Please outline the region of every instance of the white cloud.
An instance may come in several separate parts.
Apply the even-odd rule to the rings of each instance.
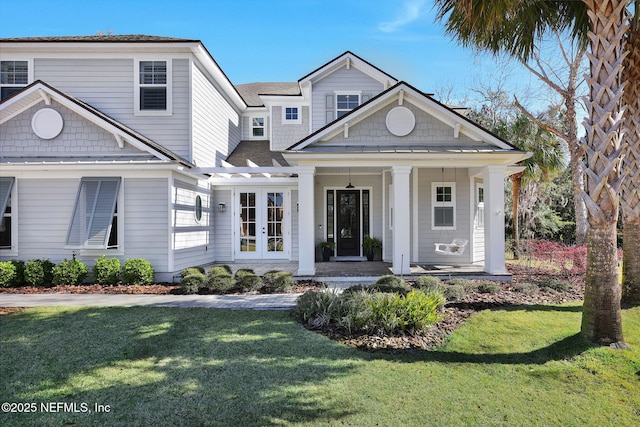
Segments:
[[[425,3],[425,0],[406,0],[402,6],[402,9],[396,19],[391,21],[379,23],[378,28],[381,32],[390,33],[397,31],[402,27],[420,18],[422,9]]]

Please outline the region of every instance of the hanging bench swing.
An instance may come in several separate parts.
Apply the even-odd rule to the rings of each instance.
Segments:
[[[442,255],[448,255],[459,256],[463,254],[465,250],[469,240],[462,238],[453,238],[450,243],[434,243],[435,247],[435,253]],[[444,166],[442,169],[442,182],[444,182]],[[456,171],[454,168],[454,183],[456,180]],[[442,240],[442,236],[440,236],[438,240]],[[445,202],[442,199],[443,207]],[[442,235],[442,229],[441,232]]]

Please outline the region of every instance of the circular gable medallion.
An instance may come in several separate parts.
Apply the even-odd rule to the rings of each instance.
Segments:
[[[56,111],[50,108],[43,108],[36,112],[33,116],[31,124],[33,130],[37,136],[43,139],[52,139],[59,135],[63,127],[63,120],[61,115]]]
[[[386,125],[389,132],[396,136],[405,136],[412,132],[415,126],[415,116],[412,111],[405,107],[396,107],[389,111],[386,117]]]

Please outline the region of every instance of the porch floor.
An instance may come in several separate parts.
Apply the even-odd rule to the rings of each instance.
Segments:
[[[316,276],[297,276],[298,262],[275,262],[267,263],[263,262],[227,263],[234,272],[244,268],[253,269],[256,274],[261,275],[271,270],[287,271],[291,273],[299,280],[311,279],[329,283],[334,283],[344,282],[352,284],[356,282],[374,282],[378,277],[392,274],[391,270],[392,264],[388,262],[376,261],[332,261],[328,262],[315,262]],[[424,275],[436,276],[442,279],[459,278],[493,280],[507,282],[511,282],[511,274],[489,274],[483,271],[484,264],[476,264],[456,266],[444,265],[411,264],[411,275],[404,275],[408,279]]]

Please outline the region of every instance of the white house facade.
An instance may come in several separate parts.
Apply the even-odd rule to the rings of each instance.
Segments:
[[[504,179],[528,155],[416,88],[396,79],[351,52],[345,52],[295,82],[233,85],[200,41],[139,35],[125,36],[97,36],[0,39],[0,214],[0,260],[46,258],[55,262],[75,256],[90,264],[101,255],[150,260],[158,280],[168,281],[184,267],[221,262],[298,262],[298,275],[315,275],[319,241],[334,242],[333,260],[362,260],[364,236],[376,236],[383,242],[382,260],[390,263],[394,274],[409,274],[411,264],[482,264],[486,273],[504,274]],[[435,245],[456,240],[458,245]]]

